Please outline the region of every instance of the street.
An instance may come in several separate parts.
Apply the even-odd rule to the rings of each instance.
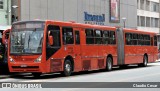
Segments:
[[[74,73],[72,76],[68,77],[64,77],[60,74],[59,73],[47,74],[42,75],[40,78],[36,78],[34,77],[29,73],[23,73],[19,74],[15,73],[10,75],[6,74],[7,75],[1,75],[0,78],[0,82],[160,82],[160,71],[159,73],[160,66],[160,62],[155,62],[157,63],[152,63],[148,64],[148,67],[137,67],[136,65],[130,66],[129,66],[126,68],[119,68],[117,67],[113,68],[113,71],[109,72],[103,70],[95,71],[84,72]]]
[[[148,67],[137,67],[136,65],[130,66],[126,68],[121,68],[115,67],[112,72],[103,71],[105,70],[95,71],[86,72],[74,73],[72,76],[68,77],[64,77],[60,74],[56,73],[52,74],[45,74],[43,75],[39,78],[34,78],[30,73],[26,73],[16,74],[18,73],[2,75],[0,77],[0,82],[160,82],[160,71],[159,73],[160,66],[160,62],[155,62],[157,63],[152,63],[148,64]],[[136,88],[121,89],[105,88],[107,89],[101,88],[97,89],[91,88],[56,88],[52,89],[46,89],[44,90],[50,91],[54,90],[57,91],[83,91],[87,90],[92,91],[118,91],[116,90],[123,91],[129,91],[127,90],[133,91],[137,90],[146,91],[151,91],[154,89],[152,88],[151,89],[147,88],[135,89]],[[16,91],[21,89],[3,89],[3,91]],[[41,89],[31,89],[30,90],[37,91],[41,91]],[[159,90],[158,88],[153,90],[157,91]],[[24,89],[24,91],[28,91],[29,89]],[[97,87],[95,86],[90,86],[93,87]],[[2,90],[1,88],[0,90]],[[103,87],[103,84],[102,85]],[[42,89],[43,90],[45,89]]]

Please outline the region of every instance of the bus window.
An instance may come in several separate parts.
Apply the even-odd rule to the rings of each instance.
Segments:
[[[154,43],[153,38],[152,36],[151,38],[151,45],[152,47]]]
[[[138,45],[144,45],[144,38],[143,34],[139,34],[138,37]]]
[[[137,39],[138,35],[137,34],[133,34],[133,45],[137,45],[137,42],[138,40],[137,41],[138,37]]]
[[[79,31],[75,31],[75,38],[76,44],[80,44],[80,35]]]
[[[93,29],[87,29],[85,30],[86,36],[86,44],[94,44],[94,38]]]
[[[114,31],[110,31],[110,44],[116,44],[115,33]]]
[[[47,59],[50,58],[60,47],[61,46],[61,42],[60,42],[60,27],[59,26],[53,26],[53,25],[50,25],[48,26],[48,32],[50,32],[50,35],[52,35],[53,36],[53,45],[49,45],[49,43],[48,43],[48,39],[47,39],[47,50],[46,51],[47,51],[47,55],[46,56]],[[48,33],[47,34],[48,34]],[[48,38],[48,37],[47,37]]]
[[[52,41],[54,42],[52,46],[61,46],[60,41],[60,34],[59,30],[60,30],[59,26],[55,26],[49,25],[48,30],[48,31],[52,32],[50,34],[52,35],[54,40]]]
[[[157,36],[154,36],[154,46],[157,46]]]
[[[148,46],[149,44],[150,46],[150,36],[148,35],[144,35],[144,45]]]
[[[95,44],[102,44],[102,31],[100,30],[95,30]]]
[[[125,34],[126,41],[126,45],[130,45],[131,37],[130,39],[130,34],[128,33]]]
[[[73,28],[71,28],[63,27],[62,31],[63,29],[63,43],[64,45],[69,44],[73,44],[74,42],[73,32]]]
[[[109,44],[109,31],[104,31],[103,34],[103,44]]]

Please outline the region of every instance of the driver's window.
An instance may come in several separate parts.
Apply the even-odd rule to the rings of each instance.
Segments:
[[[53,25],[50,25],[48,26],[48,32],[50,32],[50,35],[47,36],[53,36],[53,45],[52,46],[61,46],[61,43],[60,43],[60,27],[59,26],[53,26]],[[48,33],[47,33],[48,34]],[[48,37],[47,37],[48,38]],[[48,40],[48,39],[47,39]]]
[[[49,25],[47,29],[48,30],[47,33],[47,46],[46,51],[47,55],[46,53],[46,57],[47,61],[52,55],[53,57],[53,54],[57,52],[60,48],[61,44],[60,39],[61,41],[60,36],[60,27],[59,26]],[[51,36],[52,36],[53,40],[53,45],[50,45],[49,43],[48,36]],[[48,32],[50,32],[49,35],[48,34]]]

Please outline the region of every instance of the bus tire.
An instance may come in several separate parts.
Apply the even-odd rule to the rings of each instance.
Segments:
[[[40,77],[42,73],[33,73],[31,74],[35,77]]]
[[[111,62],[113,62],[111,57],[108,57],[107,60],[106,65],[106,69],[107,71],[111,71],[112,69],[113,63]]]
[[[140,67],[146,67],[148,63],[148,59],[146,55],[144,55],[143,59],[143,63],[139,64]]]
[[[67,59],[68,60],[65,60],[64,64],[64,68],[63,75],[66,76],[70,76],[72,72],[72,66],[73,68],[71,61]]]

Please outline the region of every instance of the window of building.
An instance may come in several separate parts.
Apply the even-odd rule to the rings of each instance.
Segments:
[[[140,26],[140,18],[141,17],[137,16],[137,25]]]
[[[151,27],[154,27],[158,28],[159,26],[159,19],[157,18],[151,18]]]
[[[150,17],[146,17],[146,27],[150,27]]]
[[[73,28],[64,27],[62,28],[63,38],[63,44],[73,44],[74,42],[73,32]]]
[[[144,16],[140,16],[140,22],[141,26],[145,27],[145,17]]]
[[[86,44],[94,44],[94,34],[93,29],[87,29],[85,30],[86,36]]]
[[[151,11],[154,12],[159,12],[159,4],[155,2],[151,2]]]
[[[149,11],[150,11],[150,1],[148,0],[146,0],[146,10]]]
[[[152,17],[151,20],[151,27],[155,27],[155,18]]]
[[[1,9],[5,8],[3,6],[4,1],[2,0],[0,0],[0,9]]]
[[[144,10],[144,0],[140,0],[140,9]]]
[[[155,27],[158,28],[159,28],[159,19],[157,18],[155,18]]]
[[[140,9],[139,4],[140,4],[140,0],[137,0],[137,9]]]

